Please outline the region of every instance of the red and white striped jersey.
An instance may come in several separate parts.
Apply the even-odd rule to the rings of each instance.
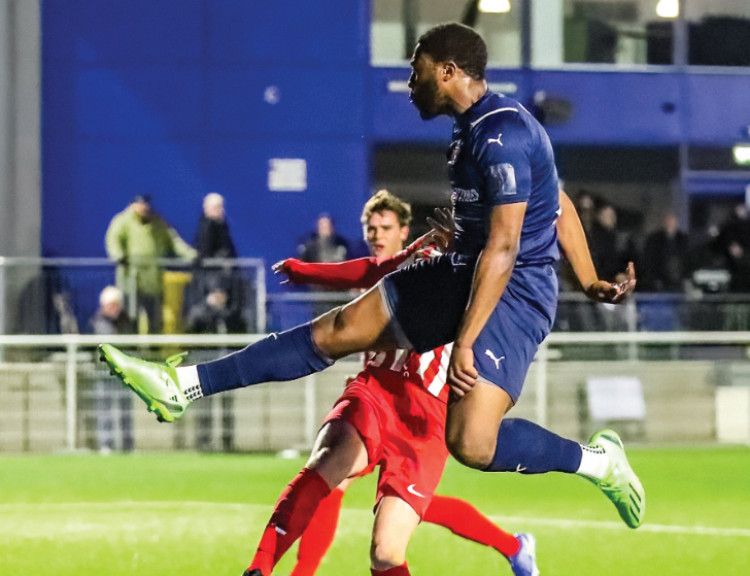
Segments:
[[[421,246],[414,242],[409,248],[384,261],[379,262],[374,258],[364,258],[336,263],[309,263],[290,258],[283,262],[282,268],[289,280],[295,283],[314,283],[328,287],[340,289],[365,288],[374,284],[387,273],[411,263],[415,257],[428,258],[440,254],[433,246]],[[452,348],[452,344],[448,344],[420,355],[410,350],[396,350],[366,353],[365,369],[376,371],[381,369],[397,373],[404,381],[405,387],[410,384],[424,389],[434,396],[447,403],[449,390],[446,384],[446,376]]]
[[[447,403],[449,390],[446,384],[447,371],[452,348],[452,342],[420,355],[413,351],[403,349],[368,353],[367,359],[365,363],[367,369],[383,369],[398,373],[405,383],[410,383],[425,390],[434,396]]]

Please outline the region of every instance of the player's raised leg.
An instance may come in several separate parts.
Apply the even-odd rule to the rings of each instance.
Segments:
[[[645,511],[646,503],[645,492],[639,479],[628,462],[622,442],[618,434],[614,430],[606,429],[594,434],[587,446],[582,447],[583,453],[603,451],[606,456],[606,467],[588,471],[577,471],[599,487],[602,491],[614,504],[624,522],[631,528],[636,528],[641,525]]]
[[[471,467],[490,472],[517,472],[525,474],[536,474],[554,471],[581,475],[595,483],[613,503],[624,522],[633,529],[641,525],[645,512],[646,497],[641,483],[628,462],[619,437],[611,429],[594,434],[588,446],[559,436],[550,431],[527,420],[515,418],[502,418],[503,409],[509,409],[512,403],[502,389],[485,382],[479,382],[472,391],[459,401],[450,405],[447,424],[446,440],[450,450],[459,461]],[[494,428],[499,418],[499,428]]]
[[[336,308],[312,321],[280,333],[275,333],[241,350],[207,363],[177,368],[178,360],[174,356],[165,364],[150,362],[126,354],[112,345],[102,344],[99,348],[101,357],[123,384],[133,389],[160,421],[171,422],[181,417],[191,402],[201,397],[263,382],[293,380],[327,368],[336,360],[349,354],[366,350],[394,349],[398,346],[389,326],[390,318],[377,286],[349,303]]]

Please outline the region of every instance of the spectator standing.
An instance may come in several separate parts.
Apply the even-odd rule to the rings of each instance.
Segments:
[[[343,237],[335,232],[334,224],[330,215],[324,213],[318,216],[316,224],[316,231],[300,248],[300,259],[306,262],[340,262],[347,259],[349,251],[349,246],[347,240]]]
[[[644,246],[641,270],[643,271],[642,282],[646,291],[661,292],[679,292],[683,290],[683,282],[686,276],[686,262],[688,246],[687,234],[679,228],[679,221],[676,214],[670,212],[665,215],[662,222],[662,226],[647,237]]]
[[[126,388],[112,385],[110,380],[99,380],[94,383],[96,434],[96,447],[101,453],[106,453],[117,448],[115,424],[119,412],[120,448],[124,451],[131,451],[134,447],[132,412],[132,396]],[[89,321],[89,333],[101,335],[129,334],[135,332],[135,324],[124,309],[124,299],[122,291],[114,286],[107,286],[101,292],[99,298],[99,308]]]
[[[213,308],[207,305],[206,297],[215,287],[222,286],[227,301],[231,304],[232,315],[239,315],[242,309],[244,291],[243,282],[238,269],[233,261],[238,255],[226,218],[225,199],[220,193],[212,192],[205,196],[195,241],[200,266],[195,270],[194,279],[190,288],[190,294],[186,299],[188,314],[202,310],[209,317],[214,316]],[[217,332],[216,327],[206,329],[197,329],[198,332]],[[226,260],[226,262],[205,262],[210,259]],[[218,301],[223,297],[217,294],[211,298]],[[230,332],[245,331],[230,328]],[[187,331],[196,331],[189,326]],[[224,309],[227,314],[231,310]]]
[[[200,259],[211,258],[237,258],[236,248],[230,232],[225,213],[225,202],[223,196],[215,192],[211,192],[205,196],[203,203],[203,211],[199,221],[195,245]]]
[[[725,255],[730,275],[730,283],[729,288],[731,292],[740,293],[750,293],[750,219],[747,206],[739,203],[735,208],[731,218],[721,229],[718,240],[719,246]]]
[[[152,210],[150,196],[145,194],[137,194],[127,208],[113,217],[106,232],[105,241],[108,257],[118,263],[116,274],[118,287],[131,298],[135,295],[136,308],[139,314],[144,313],[148,319],[148,333],[160,333],[162,328],[163,271],[157,259],[177,256],[189,260],[196,259],[197,251],[188,245],[166,221]]]
[[[622,261],[617,228],[617,213],[613,206],[605,204],[598,208],[595,220],[590,231],[591,235],[590,243],[595,266],[602,278],[614,278],[624,269]]]

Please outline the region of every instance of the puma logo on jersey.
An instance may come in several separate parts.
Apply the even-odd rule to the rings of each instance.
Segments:
[[[485,351],[485,355],[489,357],[495,363],[495,367],[499,370],[500,364],[501,361],[505,359],[505,355],[502,356],[498,358],[494,354],[490,349],[486,349]]]
[[[502,134],[503,133],[499,133],[497,137],[498,138],[490,138],[487,140],[487,144],[496,143],[500,146],[504,146],[501,140]]]

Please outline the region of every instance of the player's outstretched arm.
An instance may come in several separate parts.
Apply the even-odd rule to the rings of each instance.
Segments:
[[[293,258],[280,261],[272,266],[273,273],[287,276],[287,281],[296,284],[313,284],[342,290],[353,289],[365,289],[371,287],[381,278],[394,270],[416,252],[426,246],[434,236],[434,232],[430,231],[413,242],[408,247],[391,257],[381,261],[373,257],[360,258],[336,263],[312,263]]]
[[[565,192],[560,190],[560,205],[561,213],[557,221],[558,240],[565,256],[570,263],[584,293],[591,299],[598,302],[618,304],[626,300],[635,289],[636,283],[634,264],[630,262],[625,272],[625,280],[613,283],[599,279],[592,259],[584,231],[573,202]]]

